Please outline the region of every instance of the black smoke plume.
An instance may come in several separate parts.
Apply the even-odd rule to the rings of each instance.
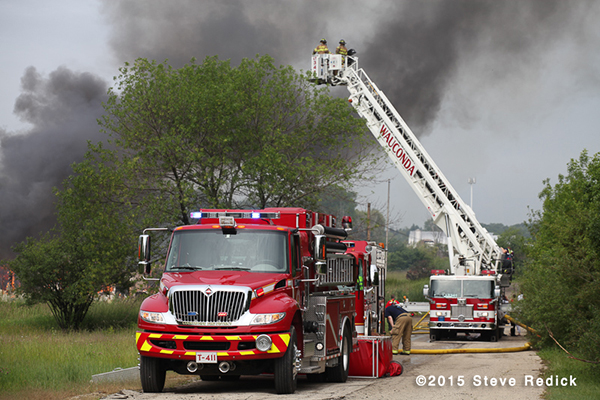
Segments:
[[[83,159],[88,140],[96,142],[101,139],[96,121],[102,114],[102,101],[106,99],[107,84],[101,79],[91,74],[74,72],[65,67],[60,67],[46,77],[41,76],[34,67],[29,67],[22,78],[22,94],[17,98],[14,111],[23,121],[31,124],[32,128],[22,133],[0,132],[0,259],[12,257],[10,247],[30,236],[35,237],[53,227],[55,223],[53,187],[59,187],[62,181],[72,172],[71,164]]]
[[[472,72],[495,80],[519,81],[528,79],[523,70],[539,70],[536,64],[553,45],[563,40],[580,41],[595,22],[589,15],[598,15],[598,8],[594,1],[583,0],[563,1],[552,0],[510,1],[485,0],[373,1],[291,1],[272,0],[262,1],[223,0],[186,1],[136,0],[120,1],[106,0],[104,10],[113,27],[110,44],[119,63],[141,57],[162,61],[166,59],[177,67],[195,57],[199,59],[215,55],[236,63],[242,58],[262,54],[272,55],[278,64],[289,64],[304,70],[309,68],[310,54],[322,36],[328,38],[330,50],[334,49],[339,39],[344,38],[358,53],[360,64],[392,102],[417,135],[428,132],[437,115],[448,88],[460,68],[474,68],[475,61],[482,60],[485,67]],[[343,96],[348,94],[341,90],[335,92]]]

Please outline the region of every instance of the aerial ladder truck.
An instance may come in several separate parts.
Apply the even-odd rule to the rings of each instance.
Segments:
[[[512,265],[506,258],[505,250],[499,247],[489,232],[478,222],[472,209],[464,202],[386,96],[358,65],[358,59],[352,49],[347,56],[335,54],[316,54],[312,56],[311,70],[316,83],[346,87],[350,93],[348,100],[360,116],[366,120],[366,125],[428,210],[434,222],[448,237],[448,251],[450,266],[448,271],[432,271],[429,284],[424,287],[424,295],[429,301],[430,323],[430,340],[437,340],[446,336],[452,338],[458,333],[478,333],[492,341],[499,340],[503,327],[499,324],[503,317],[501,296],[504,289],[510,285]]]

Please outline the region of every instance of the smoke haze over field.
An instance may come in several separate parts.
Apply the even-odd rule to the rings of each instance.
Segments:
[[[327,37],[331,51],[342,37],[358,52],[360,65],[389,98],[463,197],[468,176],[476,169],[482,207],[479,217],[482,222],[516,223],[523,221],[527,206],[536,199],[542,180],[565,170],[566,162],[587,147],[591,154],[600,150],[597,115],[600,35],[600,3],[595,1],[487,1],[454,0],[385,2],[293,0],[244,1],[240,0],[157,0],[99,1],[84,5],[74,0],[49,10],[41,0],[27,0],[18,4],[0,4],[0,36],[14,41],[6,42],[5,82],[22,81],[16,89],[4,90],[0,113],[0,207],[0,258],[7,256],[11,245],[54,225],[52,191],[70,172],[70,164],[83,158],[87,140],[102,140],[95,119],[101,116],[109,80],[125,62],[142,57],[181,66],[191,60],[216,55],[236,65],[241,59],[269,53],[277,64],[289,64],[305,71],[309,66],[309,55],[321,37]],[[394,179],[393,196],[398,212],[417,215],[404,224],[421,223],[428,217],[410,190],[392,170],[381,177]],[[510,181],[511,191],[498,200],[499,182]],[[24,123],[16,128],[5,125],[14,107],[14,114]],[[333,95],[347,96],[344,88],[333,88]],[[52,38],[43,49],[34,46],[46,38]],[[569,140],[565,141],[565,126],[569,127]],[[455,175],[464,182],[456,186]]]

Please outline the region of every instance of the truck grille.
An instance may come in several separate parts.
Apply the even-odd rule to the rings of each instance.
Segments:
[[[473,317],[473,306],[471,305],[451,305],[451,317],[453,318],[457,318],[461,315],[468,319],[472,319]]]
[[[226,325],[230,325],[239,319],[244,312],[248,309],[250,296],[248,290],[216,290],[206,286],[205,288],[189,290],[185,289],[179,290],[175,288],[169,294],[170,311],[174,316],[178,323],[186,325],[209,325],[213,326]]]

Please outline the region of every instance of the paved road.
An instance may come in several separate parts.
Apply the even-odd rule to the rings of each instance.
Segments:
[[[314,400],[337,399],[352,400],[383,399],[396,400],[400,397],[414,399],[508,399],[540,399],[546,387],[536,387],[535,382],[542,367],[541,359],[532,350],[523,352],[428,355],[414,354],[410,356],[395,356],[394,359],[402,363],[404,370],[402,376],[375,379],[359,378],[349,378],[345,384],[317,383],[308,382],[304,377],[299,378],[296,394],[284,396],[275,394],[272,376],[242,377],[238,382],[204,382],[199,380],[174,389],[167,389],[161,394],[142,393],[127,390],[105,397],[105,400],[123,399],[134,400],[170,400],[205,399],[246,400],[293,399]],[[426,334],[413,334],[413,349],[493,348],[498,347],[520,347],[527,341],[522,337],[504,337],[500,342],[494,343],[463,339],[455,341],[441,341],[430,343]],[[425,386],[417,385],[424,378]]]

